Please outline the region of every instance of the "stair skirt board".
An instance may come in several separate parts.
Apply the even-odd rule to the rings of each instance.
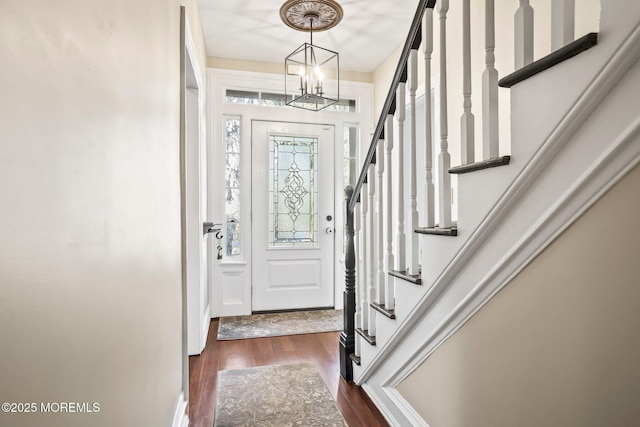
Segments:
[[[478,276],[478,266],[469,266],[474,260],[472,256],[481,246],[487,245],[486,238],[499,227],[523,198],[534,189],[544,193],[544,183],[535,186],[543,172],[562,176],[562,167],[547,168],[550,163],[623,77],[640,56],[640,25],[638,25],[609,59],[563,119],[497,202],[485,219],[472,234],[425,295],[422,297],[389,339],[385,342],[355,379],[356,384],[362,385],[386,417],[391,413],[402,411],[397,402],[380,398],[380,391],[395,387],[471,317],[571,224],[640,161],[640,117],[631,122],[619,136],[608,138],[613,143],[601,148],[592,148],[594,160],[566,180],[573,183],[564,193],[551,202],[534,223],[528,225],[513,244],[509,244],[509,236],[497,235],[498,245],[510,247],[494,266],[482,276]],[[483,278],[468,289],[463,299],[448,307],[447,316],[440,310],[441,321],[435,326],[420,329],[421,321],[426,325],[427,311],[450,285],[464,273],[473,274],[455,282],[474,283],[471,276]],[[411,349],[401,346],[406,342],[412,342]],[[393,363],[384,363],[393,356]],[[605,105],[603,115],[608,112]]]

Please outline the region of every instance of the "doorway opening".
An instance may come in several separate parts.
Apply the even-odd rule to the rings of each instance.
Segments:
[[[222,259],[212,259],[212,316],[217,317],[248,315],[255,312],[323,307],[341,308],[344,285],[343,255],[343,216],[344,188],[350,179],[342,172],[347,170],[355,176],[355,166],[371,123],[372,87],[370,83],[344,82],[344,99],[335,108],[314,112],[287,107],[280,75],[232,70],[209,69],[209,128],[211,213],[214,222],[223,223],[224,237],[220,243]],[[296,291],[319,291],[326,283],[330,284],[328,295],[308,301],[297,300]],[[331,249],[330,262],[324,263],[313,253]],[[261,303],[261,285],[265,288],[266,302]],[[311,188],[311,176],[314,186],[326,185],[327,189]],[[315,178],[316,170],[308,168],[311,160],[319,175]],[[279,167],[272,162],[278,152]],[[261,126],[261,137],[257,137],[257,126]],[[351,142],[345,152],[345,139]],[[328,167],[318,168],[326,160]],[[329,132],[330,138],[324,137],[323,132]],[[284,161],[292,162],[284,168]],[[277,192],[274,185],[282,187]],[[300,129],[289,129],[299,125]]]
[[[182,397],[186,415],[189,395],[189,354],[200,354],[205,345],[210,321],[210,310],[207,277],[208,266],[206,244],[202,225],[207,215],[206,140],[204,133],[204,102],[202,78],[193,41],[186,17],[186,9],[181,6],[180,21],[180,138],[179,142],[180,162],[181,226],[182,302]],[[186,417],[180,407],[175,417]]]

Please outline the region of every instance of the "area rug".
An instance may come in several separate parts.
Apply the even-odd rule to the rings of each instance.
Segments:
[[[214,417],[214,427],[250,426],[269,427],[304,426],[334,426],[347,427],[346,423],[322,379],[312,363],[302,363],[218,371],[216,403]]]
[[[229,340],[301,334],[338,331],[343,329],[343,310],[314,310],[250,315],[244,316],[223,317],[219,320],[217,340]]]

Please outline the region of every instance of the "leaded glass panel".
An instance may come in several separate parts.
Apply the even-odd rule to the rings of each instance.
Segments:
[[[270,174],[269,193],[270,247],[292,247],[309,246],[313,247],[318,245],[318,223],[317,219],[318,211],[317,203],[318,199],[318,138],[275,135],[270,135]]]

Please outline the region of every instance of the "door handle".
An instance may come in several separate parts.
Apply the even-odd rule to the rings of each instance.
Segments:
[[[203,225],[203,234],[205,235],[209,233],[216,233],[216,237],[217,239],[221,239],[223,237],[220,233],[222,229],[222,223],[215,224],[212,222],[204,222]]]
[[[333,234],[334,229],[331,227],[327,227],[325,230],[326,233],[329,234]]]

